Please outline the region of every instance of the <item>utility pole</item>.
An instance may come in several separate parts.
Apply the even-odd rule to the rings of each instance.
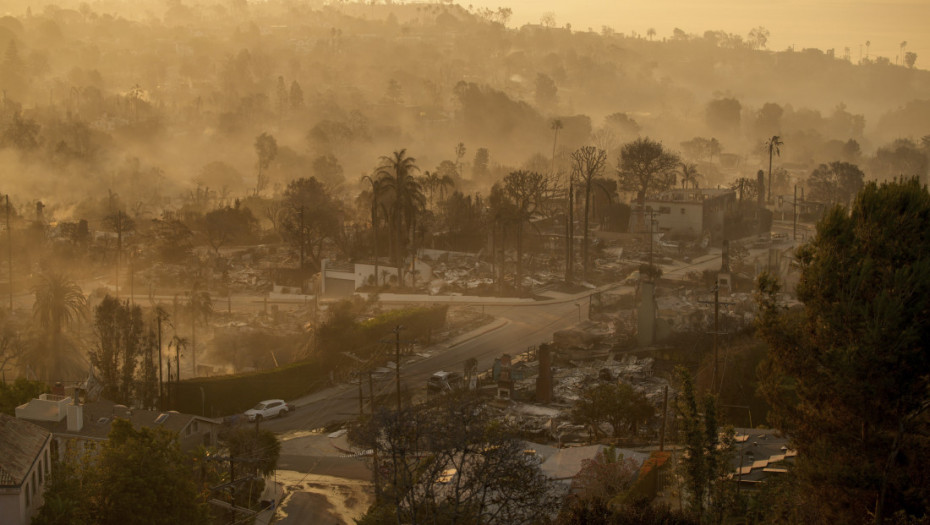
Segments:
[[[9,197],[9,192],[6,196],[6,221],[8,237],[8,263],[9,285],[9,303],[11,315],[13,311],[13,283],[12,260],[13,256],[12,241],[11,214],[11,209]]]
[[[567,241],[566,252],[566,269],[565,282],[571,282],[573,278],[574,246],[573,237],[574,224],[573,223],[574,219],[573,210],[574,205],[573,180],[573,172],[569,174],[568,189],[568,211],[566,226]]]
[[[120,266],[121,260],[122,238],[121,218],[122,214],[121,210],[117,210],[116,226],[117,232],[117,251],[116,274],[115,294],[117,299],[119,298],[119,288]]]
[[[192,362],[192,377],[197,377],[196,368],[196,313],[194,291],[191,291],[191,326],[192,336],[191,340]]]
[[[373,387],[373,382],[372,373],[370,369],[368,372],[369,391],[370,407],[370,412],[372,416],[374,415],[375,405],[375,395]]]
[[[159,373],[159,403],[161,408],[164,408],[163,390],[162,361],[162,314],[160,307],[156,307],[158,338],[158,351]],[[170,360],[169,365],[170,367]]]
[[[662,425],[660,431],[660,442],[659,451],[664,451],[664,447],[666,434],[667,408],[668,408],[668,384],[664,388],[663,406],[662,421]]]
[[[654,242],[654,227],[658,223],[655,219],[656,211],[652,210],[648,211],[642,211],[644,223],[647,215],[649,216],[648,229],[642,230],[635,233],[647,233],[649,237],[649,265],[654,266],[654,248],[653,250]]]
[[[305,205],[301,204],[299,212],[300,228],[300,269],[303,270],[304,266],[305,250],[304,227],[304,206]]]
[[[730,305],[734,303],[720,303],[719,298],[719,281],[716,281],[714,288],[714,299],[711,303],[714,304],[714,318],[713,343],[713,351],[714,357],[712,381],[712,393],[716,394],[718,391],[718,366],[719,362],[718,353],[718,336],[721,332],[719,330],[719,307],[721,304]],[[698,301],[699,303],[710,304],[712,301]]]
[[[793,240],[797,240],[797,233],[798,211],[798,204],[797,200],[798,198],[797,183],[794,186],[794,203],[793,226]]]
[[[395,335],[396,373],[396,379],[397,409],[399,414],[401,408],[401,388],[400,355],[400,333],[403,328],[401,325],[397,325],[394,330]]]
[[[358,384],[358,392],[359,414],[360,419],[364,416],[363,405],[362,379],[361,371],[357,374]]]

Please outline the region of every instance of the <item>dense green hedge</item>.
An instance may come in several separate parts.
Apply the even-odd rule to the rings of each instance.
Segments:
[[[329,382],[329,370],[319,356],[279,368],[241,374],[191,379],[168,386],[172,409],[191,414],[205,414],[208,418],[240,413],[255,405],[258,401],[277,398],[291,400],[326,387]],[[418,340],[425,343],[432,332],[443,327],[446,320],[447,306],[433,307],[418,307],[388,311],[363,323],[353,323],[352,332],[343,341],[327,341],[328,354],[334,354],[345,349],[364,354],[368,353],[385,339],[398,324],[404,326],[401,336],[403,340]],[[360,346],[345,346],[348,340]]]
[[[202,414],[211,418],[243,412],[263,399],[293,399],[326,386],[328,382],[328,376],[314,358],[278,368],[241,374],[191,379],[169,386],[172,409],[185,413]]]

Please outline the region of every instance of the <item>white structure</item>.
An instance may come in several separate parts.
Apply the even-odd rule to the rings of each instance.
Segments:
[[[0,413],[0,521],[5,525],[28,525],[36,511],[44,502],[44,492],[51,468],[51,433],[32,423]]]
[[[191,450],[201,445],[206,446],[216,445],[221,425],[220,421],[196,415],[137,409],[133,409],[104,400],[81,404],[73,403],[73,398],[48,394],[44,394],[38,399],[34,399],[16,408],[17,418],[29,421],[51,433],[54,451],[61,458],[69,447],[81,452],[94,449],[107,440],[114,418],[118,417],[130,420],[135,428],[155,428],[160,427],[177,434],[178,442],[183,450]]]
[[[358,288],[374,283],[374,265],[355,263],[337,263],[323,259],[321,267],[322,275],[320,297],[326,299],[350,297]],[[409,268],[405,269],[405,278],[406,284],[411,285],[414,279],[418,282],[426,282],[432,278],[432,267],[417,258],[414,264],[416,275],[412,277]],[[384,284],[394,278],[396,281],[397,267],[378,265],[378,284]]]
[[[734,191],[726,189],[679,189],[667,191],[646,199],[644,203],[646,213],[651,214],[656,222],[655,232],[666,233],[687,238],[698,239],[708,234],[715,239],[723,236],[724,218],[726,211],[733,209],[736,204],[736,195]],[[635,211],[632,219],[640,213]]]

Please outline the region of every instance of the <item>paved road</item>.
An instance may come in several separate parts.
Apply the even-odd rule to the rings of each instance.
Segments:
[[[484,333],[474,334],[452,342],[453,346],[444,349],[442,344],[427,350],[429,357],[410,362],[402,361],[401,372],[402,384],[414,392],[424,392],[427,378],[436,371],[442,370],[462,372],[466,359],[477,358],[479,371],[490,369],[494,359],[504,353],[516,354],[526,351],[528,347],[550,341],[553,333],[577,323],[580,318],[587,318],[589,298],[582,298],[559,302],[514,306],[485,306],[485,312],[495,316],[499,320],[479,330]],[[358,385],[339,385],[295,401],[296,411],[284,418],[265,421],[264,427],[277,432],[295,429],[315,429],[333,421],[354,418],[358,412]],[[378,394],[389,395],[396,391],[394,376],[390,374],[374,386]],[[364,385],[364,396],[368,395],[367,385]]]

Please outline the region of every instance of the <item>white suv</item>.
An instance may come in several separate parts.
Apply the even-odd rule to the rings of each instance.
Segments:
[[[287,414],[290,408],[283,400],[277,399],[272,400],[266,400],[259,403],[251,409],[247,410],[244,414],[250,422],[260,419],[283,416]]]

